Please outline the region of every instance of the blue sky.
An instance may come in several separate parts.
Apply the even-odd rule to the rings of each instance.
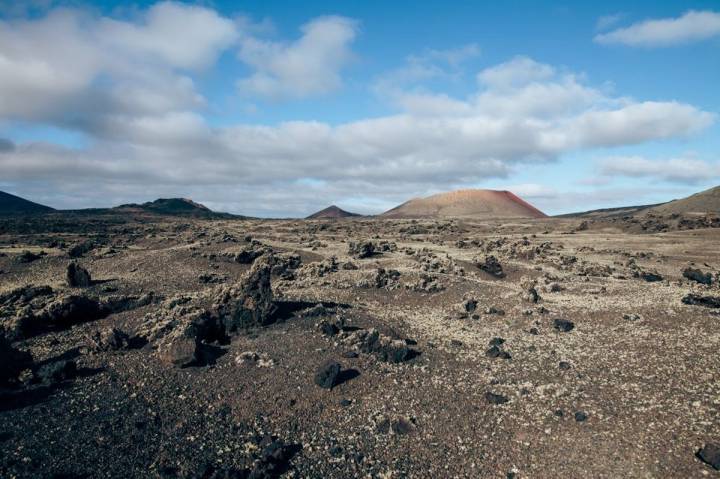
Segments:
[[[106,206],[167,196],[187,196],[220,210],[263,216],[303,216],[332,203],[363,213],[377,213],[411,197],[466,187],[510,189],[550,214],[605,207],[665,201],[717,185],[720,177],[720,87],[720,7],[717,2],[497,2],[321,1],[159,3],[23,1],[0,1],[0,188],[60,208]]]

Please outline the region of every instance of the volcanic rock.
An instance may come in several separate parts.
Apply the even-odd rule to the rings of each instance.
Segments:
[[[0,330],[0,363],[3,367],[0,367],[0,386],[4,386],[12,384],[17,380],[18,376],[23,370],[28,368],[32,365],[33,359],[31,353],[14,348],[10,342]]]
[[[477,264],[478,268],[498,278],[503,278],[505,275],[502,266],[495,256],[490,255],[485,257],[484,261]]]
[[[332,389],[338,382],[341,366],[338,362],[330,361],[320,366],[315,375],[315,384],[325,389]]]
[[[683,270],[683,277],[701,284],[711,285],[712,281],[712,275],[709,273],[703,273],[700,269],[696,269],[689,267]]]
[[[555,319],[553,324],[555,329],[561,332],[569,332],[573,330],[575,326],[573,322],[565,319]]]
[[[74,378],[77,374],[77,366],[75,362],[71,360],[61,360],[41,366],[36,374],[37,378],[42,382],[46,384],[54,384]]]
[[[697,305],[706,307],[711,308],[720,308],[720,297],[708,296],[703,296],[696,294],[691,293],[682,298],[682,303],[689,305]]]
[[[112,351],[124,350],[129,349],[131,340],[128,334],[119,329],[112,327],[97,331],[95,331],[89,336],[87,341],[88,349],[95,352]]]
[[[487,391],[485,394],[485,398],[488,403],[495,405],[500,405],[509,402],[509,400],[506,396]]]
[[[357,259],[362,259],[370,257],[376,254],[376,246],[373,242],[365,240],[366,241],[351,242],[349,243],[348,252],[349,255]]]
[[[697,453],[697,457],[705,463],[711,466],[716,470],[720,470],[720,445],[713,443],[706,443]]]
[[[68,286],[73,287],[86,287],[90,286],[92,282],[90,273],[86,269],[74,262],[68,264],[66,272],[66,282]]]

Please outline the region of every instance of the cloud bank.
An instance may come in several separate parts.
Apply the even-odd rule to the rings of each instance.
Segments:
[[[104,205],[171,195],[191,196],[214,207],[239,213],[271,215],[303,215],[341,198],[349,205],[368,205],[379,210],[420,192],[472,185],[493,178],[505,178],[528,165],[548,163],[574,151],[630,145],[694,135],[714,123],[714,114],[681,102],[641,100],[612,95],[587,83],[581,75],[521,55],[477,72],[475,90],[464,98],[420,88],[415,83],[425,77],[420,69],[384,78],[383,91],[395,107],[394,114],[337,124],[316,121],[288,121],[272,125],[240,123],[216,127],[208,118],[207,101],[197,86],[197,74],[212,67],[223,53],[232,52],[252,73],[236,80],[241,94],[286,100],[323,94],[342,87],[342,70],[354,57],[351,46],[359,31],[356,21],[342,17],[319,17],[303,25],[300,38],[287,42],[266,40],[245,22],[230,19],[208,8],[163,1],[129,19],[107,18],[76,9],[57,9],[42,17],[0,22],[0,121],[52,126],[84,135],[82,145],[64,146],[48,142],[15,142],[0,154],[0,181],[33,190],[42,186],[54,206]],[[476,44],[453,50],[429,50],[414,66],[441,73],[480,53]]]
[[[697,11],[691,10],[677,18],[655,19],[638,22],[627,27],[596,35],[594,39],[599,44],[622,44],[637,47],[655,47],[668,46],[689,43],[703,40],[720,35],[720,13],[712,11]]]

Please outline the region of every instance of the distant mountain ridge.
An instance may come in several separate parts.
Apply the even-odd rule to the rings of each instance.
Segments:
[[[423,198],[414,198],[381,214],[380,217],[389,218],[427,218],[464,217],[482,219],[517,218],[545,218],[547,215],[511,192],[505,191],[478,189],[467,189],[437,194]]]
[[[342,218],[357,217],[361,216],[361,215],[344,210],[335,205],[330,206],[306,217],[306,219],[335,219]]]
[[[11,194],[0,191],[0,214],[6,215],[17,214],[40,214],[55,211],[53,208],[33,202]]]

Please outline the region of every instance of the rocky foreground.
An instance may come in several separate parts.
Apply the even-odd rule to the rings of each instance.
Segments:
[[[0,477],[161,477],[165,478],[400,477],[720,477],[720,234],[706,225],[651,228],[568,219],[515,220],[511,223],[446,220],[261,221],[101,216],[87,215],[77,219],[0,220]]]

